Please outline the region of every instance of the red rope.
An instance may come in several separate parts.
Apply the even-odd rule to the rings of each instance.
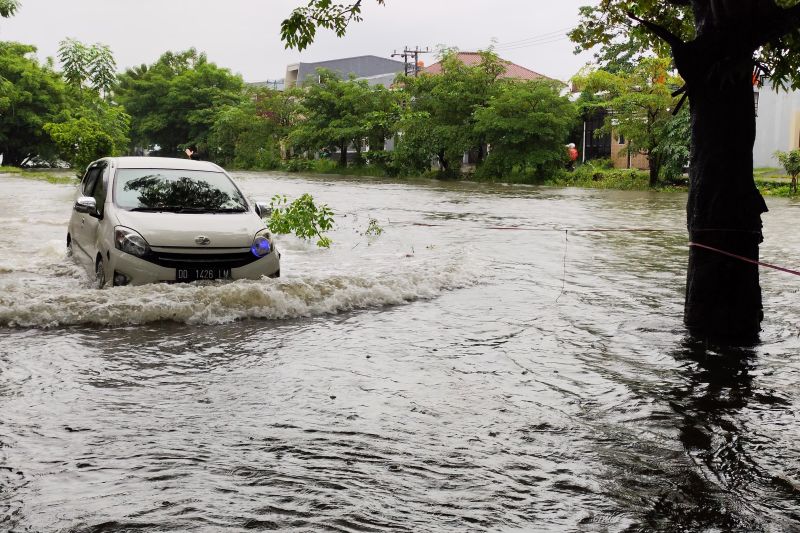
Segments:
[[[545,228],[510,226],[492,226],[485,229],[493,230],[516,231],[553,232],[557,231],[574,232],[614,233],[618,232],[625,233],[647,232],[662,233],[671,233],[671,230],[644,228],[604,229],[569,229]],[[708,250],[752,264],[794,275],[800,276],[800,271],[790,269],[758,261],[709,246],[702,244],[690,242],[688,247],[694,247]],[[439,224],[411,223],[416,226],[431,227],[442,226]],[[710,231],[724,231],[722,230],[707,230]]]
[[[709,246],[697,243],[690,242],[688,246],[692,247],[701,248],[744,261],[745,262],[763,267],[772,269],[798,276],[800,276],[800,271],[793,270],[786,268],[758,261],[742,256],[728,252]]]

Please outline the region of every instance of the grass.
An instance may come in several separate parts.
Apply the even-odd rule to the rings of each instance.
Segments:
[[[0,174],[10,174],[16,177],[41,181],[45,181],[49,183],[58,184],[77,184],[79,180],[70,170],[59,169],[37,170],[33,170],[7,166],[0,166]]]
[[[574,172],[560,171],[543,181],[536,181],[528,174],[515,174],[491,181],[500,183],[525,184],[536,183],[551,186],[619,190],[627,190],[686,191],[688,184],[684,177],[654,188],[649,187],[649,175],[646,171],[610,168],[606,163],[592,164],[591,162],[579,166]],[[294,160],[294,164],[290,161],[282,170],[292,172],[344,175],[344,176],[389,177],[383,168],[367,165],[340,167],[336,162],[325,159],[318,160]],[[756,185],[763,196],[794,198],[800,197],[799,193],[791,193],[789,179],[779,168],[756,168],[753,172]],[[37,170],[6,166],[0,166],[0,175],[9,174],[17,177],[42,181],[55,184],[76,184],[79,180],[69,169],[51,169]],[[424,177],[436,177],[435,172]]]

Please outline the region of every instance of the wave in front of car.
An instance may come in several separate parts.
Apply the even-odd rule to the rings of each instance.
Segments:
[[[412,271],[352,275],[308,276],[276,280],[197,284],[158,284],[135,287],[118,287],[103,291],[91,291],[72,285],[46,291],[38,290],[37,285],[25,280],[5,279],[0,285],[0,327],[52,327],[76,325],[117,326],[143,324],[165,320],[193,324],[221,324],[243,319],[287,319],[317,316],[405,303],[440,296],[443,292],[470,286],[477,281],[479,276],[459,265],[433,269],[431,265],[417,265]]]

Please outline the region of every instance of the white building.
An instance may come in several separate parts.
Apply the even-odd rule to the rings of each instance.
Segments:
[[[769,80],[758,90],[757,109],[758,115],[756,120],[757,132],[754,150],[754,168],[775,167],[781,167],[774,155],[776,151],[786,151],[800,148],[800,91],[787,92],[781,89],[777,92]]]

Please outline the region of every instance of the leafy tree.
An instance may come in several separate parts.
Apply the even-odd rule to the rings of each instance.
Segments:
[[[131,116],[131,135],[134,145],[145,148],[158,148],[163,155],[177,155],[182,147],[196,144],[201,150],[207,146],[209,132],[216,119],[217,111],[227,105],[237,105],[245,99],[242,78],[208,61],[205,55],[191,49],[180,53],[166,52],[151,66],[144,65],[128,70],[120,76],[115,96]]]
[[[63,66],[63,75],[66,81],[73,86],[79,88],[90,87],[103,96],[108,97],[111,89],[116,81],[116,62],[109,46],[101,44],[87,45],[74,39],[67,39],[60,42],[59,53],[59,58]]]
[[[577,117],[577,109],[569,99],[560,95],[561,84],[545,81],[518,82],[508,81],[500,85],[498,93],[489,102],[487,106],[477,109],[475,113],[476,131],[484,136],[492,148],[482,172],[500,176],[507,175],[516,167],[524,172],[531,171],[543,178],[545,171],[561,167],[564,161],[564,145]]]
[[[0,17],[4,18],[8,18],[14,15],[19,8],[20,4],[19,0],[0,0]]]
[[[50,157],[54,154],[55,148],[51,139],[43,129],[44,124],[52,121],[62,111],[65,100],[65,87],[59,75],[48,65],[40,65],[35,57],[36,47],[12,42],[0,42],[0,151],[3,155],[3,164],[20,166],[34,156]]]
[[[297,107],[294,96],[289,93],[262,88],[248,91],[249,98],[237,105],[224,107],[217,114],[209,136],[209,153],[216,162],[238,168],[265,169],[277,168],[281,159],[281,143],[288,134],[296,119]]]
[[[95,94],[79,93],[71,98],[70,105],[51,122],[44,125],[45,130],[55,142],[60,156],[80,175],[92,161],[104,157],[121,155],[126,153],[130,140],[129,138],[130,118],[121,107],[108,103]]]
[[[339,166],[347,166],[347,156],[348,148],[352,143],[359,152],[364,139],[367,135],[366,118],[369,111],[371,89],[365,80],[342,80],[336,73],[320,68],[317,83],[306,83],[302,93],[300,114],[304,117],[288,138],[295,148],[312,151],[324,149],[339,150]]]
[[[68,83],[76,87],[83,87],[89,76],[89,68],[90,58],[89,47],[79,41],[72,39],[61,40],[59,51],[59,58],[63,67],[63,76]]]
[[[463,154],[472,148],[484,146],[485,140],[482,133],[475,129],[475,112],[486,105],[497,90],[497,81],[504,68],[499,58],[490,51],[482,52],[480,64],[472,66],[466,65],[460,60],[455,49],[444,49],[441,55],[442,72],[436,75],[424,74],[417,77],[403,77],[398,80],[403,84],[410,100],[409,112],[401,123],[403,135],[398,146],[399,156],[414,166],[421,165],[428,168],[432,159],[436,158],[444,174],[458,172]]]
[[[650,186],[657,185],[663,163],[662,154],[658,149],[665,137],[667,125],[671,122],[673,110],[678,103],[672,92],[683,84],[679,78],[669,75],[670,60],[659,58],[643,58],[630,71],[620,70],[614,74],[600,69],[575,78],[575,82],[595,97],[593,106],[610,110],[602,132],[622,135],[628,142],[628,150],[632,152],[642,151],[647,154],[650,170]]]
[[[767,208],[754,183],[752,150],[755,136],[754,73],[768,72],[776,85],[800,87],[800,41],[797,37],[800,26],[800,5],[797,0],[605,0],[598,5],[581,8],[582,23],[570,36],[585,49],[629,39],[642,51],[654,50],[664,54],[671,53],[681,77],[685,80],[684,94],[690,102],[692,150],[687,218],[690,240],[754,260],[758,260],[762,231],[761,215]],[[727,343],[751,343],[757,340],[763,315],[758,266],[705,249],[692,246],[690,252],[684,322],[693,334]]]
[[[779,151],[775,153],[775,155],[788,174],[791,176],[791,191],[797,193],[797,178],[800,173],[800,150],[791,150],[793,151],[783,152]]]
[[[686,166],[690,158],[690,142],[691,134],[690,115],[687,107],[683,107],[678,114],[674,116],[666,123],[661,141],[653,152],[659,159],[661,163],[661,177],[669,180],[673,180],[683,175]]]
[[[343,4],[335,3],[330,0],[309,0],[307,6],[295,9],[288,19],[284,20],[281,25],[281,37],[285,42],[287,48],[292,47],[302,50],[312,43],[315,37],[317,27],[321,27],[335,31],[339,38],[343,36],[349,23],[361,21],[361,0],[356,1],[350,4]],[[378,4],[383,4],[385,0],[376,0]]]

